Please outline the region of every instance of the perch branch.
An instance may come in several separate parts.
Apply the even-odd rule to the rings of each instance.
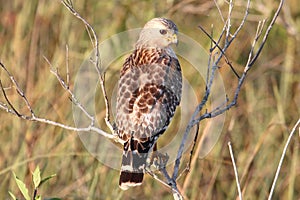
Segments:
[[[178,180],[185,174],[189,173],[191,168],[191,165],[193,161],[194,155],[195,157],[194,153],[198,138],[199,132],[200,123],[199,123],[197,124],[196,125],[196,131],[191,150],[189,154],[189,160],[187,164],[186,165],[186,166],[178,176],[177,179]]]
[[[257,59],[252,59],[258,57],[258,54],[260,54],[266,40],[282,7],[282,2],[285,0],[281,0],[281,1],[271,23],[270,24],[268,30],[265,34],[262,43],[260,43],[259,48],[260,50],[252,58],[252,54],[255,45],[262,33],[264,23],[259,23],[252,47],[251,51],[249,53],[249,58],[250,62],[248,61],[244,68],[243,74],[241,76],[238,80],[237,86],[235,90],[233,99],[226,104],[223,108],[219,107],[218,109],[215,109],[210,112],[206,112],[199,117],[197,117],[200,112],[206,104],[207,101],[210,94],[212,83],[214,79],[216,69],[219,62],[222,56],[224,56],[223,52],[227,52],[226,51],[243,26],[246,20],[248,14],[249,6],[249,0],[248,2],[245,14],[243,19],[240,25],[237,29],[232,37],[232,39],[228,41],[222,49],[219,57],[212,65],[212,69],[210,73],[209,83],[206,84],[207,86],[206,90],[201,102],[196,108],[187,126],[182,139],[177,155],[175,162],[172,178],[174,181],[178,177],[178,173],[181,159],[186,141],[190,132],[192,128],[202,120],[208,118],[212,118],[217,116],[223,113],[228,110],[232,107],[236,105],[239,93],[249,70],[254,63],[251,61],[255,61]],[[216,41],[214,44],[218,44]],[[229,37],[229,33],[227,36]]]
[[[2,83],[0,79],[0,83],[1,90],[4,96],[7,103],[8,104],[6,104],[2,102],[0,104],[0,109],[4,110],[8,113],[15,115],[20,118],[30,121],[38,122],[51,125],[62,128],[68,130],[78,132],[90,132],[92,131],[97,133],[107,138],[118,142],[122,144],[123,144],[123,141],[117,137],[102,130],[97,127],[96,128],[92,122],[88,127],[79,127],[81,128],[66,125],[61,123],[57,122],[44,118],[39,117],[35,115],[31,105],[28,100],[22,89],[20,88],[18,83],[15,79],[13,75],[8,71],[4,64],[0,62],[1,67],[6,73],[14,87],[15,87],[18,94],[26,104],[27,108],[31,114],[32,115],[27,115],[20,113],[14,108],[12,103],[11,102],[8,98]],[[64,89],[68,91],[73,97],[75,102],[77,101],[76,105],[77,106],[88,116],[83,106],[79,107],[81,105],[76,99],[73,94],[69,89],[66,89],[67,85],[66,84],[60,76],[56,73],[57,77],[59,80]]]

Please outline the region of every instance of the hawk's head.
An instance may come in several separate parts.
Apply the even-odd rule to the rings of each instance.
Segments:
[[[150,47],[156,47],[163,48],[167,47],[172,44],[177,44],[178,42],[177,37],[178,31],[177,27],[174,22],[168,19],[164,18],[155,18],[146,23],[143,29],[140,34],[137,44],[137,46]]]

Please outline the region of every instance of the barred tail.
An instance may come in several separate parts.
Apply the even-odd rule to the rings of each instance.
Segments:
[[[130,187],[141,185],[143,180],[146,163],[149,151],[152,143],[150,140],[146,140],[146,142],[141,142],[138,140],[132,138],[124,144],[124,148],[123,152],[121,170],[119,182],[119,185],[121,189],[126,190]]]
[[[144,174],[144,170],[146,165],[147,153],[140,153],[136,150],[129,150],[125,151],[124,149],[122,159],[121,172],[119,181],[119,185],[121,189],[126,190],[130,187],[141,185],[143,180]]]

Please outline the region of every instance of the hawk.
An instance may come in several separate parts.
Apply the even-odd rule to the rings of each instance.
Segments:
[[[158,138],[167,128],[181,99],[182,85],[182,76],[179,61],[170,45],[178,43],[177,37],[178,31],[177,27],[171,20],[164,18],[154,18],[145,24],[140,33],[139,38],[135,46],[135,50],[126,59],[120,72],[120,77],[118,85],[116,111],[116,126],[118,136],[125,141],[123,150],[121,170],[119,182],[120,189],[126,190],[130,187],[142,184],[145,169],[147,166],[147,159],[156,144]]]

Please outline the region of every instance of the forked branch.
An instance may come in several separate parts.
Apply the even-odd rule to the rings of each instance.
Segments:
[[[92,58],[91,61],[94,65],[96,70],[97,71],[103,96],[106,108],[106,115],[105,120],[106,124],[113,134],[114,130],[112,123],[110,121],[110,107],[109,103],[105,86],[105,71],[101,71],[101,63],[99,47],[99,40],[95,31],[93,27],[75,10],[73,6],[72,0],[61,0],[61,2],[72,14],[83,22],[90,37],[90,41],[91,41],[94,48],[95,54],[95,56],[94,61]]]
[[[16,89],[17,92],[22,99],[25,103],[29,112],[30,112],[30,115],[26,115],[16,110],[16,109],[13,105],[13,104],[9,99],[2,83],[0,79],[0,83],[1,90],[6,101],[6,103],[0,102],[0,109],[4,110],[8,113],[12,114],[18,117],[26,120],[38,122],[47,124],[59,127],[68,130],[78,132],[90,132],[92,131],[97,133],[109,139],[123,143],[123,141],[113,135],[108,133],[97,127],[92,123],[87,127],[76,127],[67,125],[47,119],[36,116],[33,110],[31,105],[22,89],[20,88],[18,83],[15,79],[13,75],[10,73],[2,62],[0,62],[1,69],[5,71],[7,76],[9,77],[12,84],[12,87]],[[61,77],[59,75],[57,71],[52,71],[57,77],[60,82],[63,86],[65,90],[67,90],[70,94],[73,101],[77,102],[76,104],[83,112],[85,114],[92,119],[94,117],[91,117],[85,109],[76,99],[73,93],[69,90],[64,87],[66,87],[65,83]]]
[[[218,68],[219,63],[222,57],[225,57],[226,62],[232,69],[230,62],[225,54],[228,48],[236,37],[244,25],[248,15],[250,2],[249,0],[247,4],[245,13],[243,18],[240,24],[232,36],[229,34],[230,30],[231,24],[227,24],[231,21],[229,14],[223,29],[217,42],[212,39],[212,36],[208,36],[212,41],[214,45],[211,49],[218,48],[220,56],[214,61],[211,53],[208,61],[212,61],[212,63],[209,62],[208,67],[208,72],[207,76],[209,77],[207,80],[205,93],[201,101],[195,110],[192,116],[184,133],[177,155],[174,167],[172,178],[174,180],[178,179],[179,168],[185,144],[189,134],[194,126],[200,123],[203,119],[216,117],[222,114],[231,108],[236,105],[239,94],[242,86],[247,76],[248,71],[249,71],[257,59],[260,54],[262,49],[277,18],[282,7],[284,0],[281,1],[264,35],[262,42],[258,46],[258,50],[254,55],[254,48],[257,44],[258,40],[261,36],[263,32],[265,21],[259,22],[257,29],[248,58],[248,60],[244,67],[242,75],[238,76],[238,82],[233,94],[233,97],[230,101],[226,96],[226,102],[218,106],[210,111],[207,111],[203,114],[199,116],[199,114],[207,103],[209,97],[211,93],[212,84],[214,80],[215,74]],[[221,49],[220,44],[221,38],[224,34],[224,30],[227,33],[225,37],[225,44]],[[233,4],[229,3],[229,11],[232,12],[232,5]],[[201,30],[205,30],[201,26],[200,27]],[[206,31],[203,32],[208,35]]]

